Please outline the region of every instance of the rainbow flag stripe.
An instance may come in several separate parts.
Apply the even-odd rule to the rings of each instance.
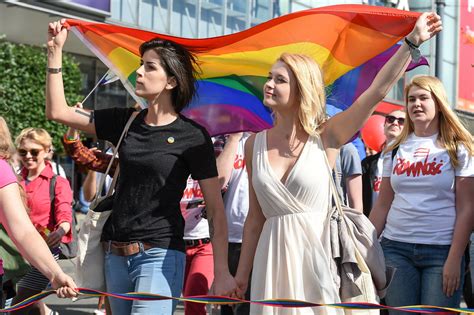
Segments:
[[[96,297],[105,296],[125,300],[133,301],[137,300],[148,301],[173,300],[185,302],[192,302],[204,304],[226,305],[230,305],[242,303],[249,303],[262,305],[271,307],[288,308],[301,308],[318,307],[322,309],[331,308],[336,308],[348,310],[378,310],[385,309],[415,313],[447,315],[457,312],[463,314],[472,314],[474,309],[466,308],[454,308],[425,305],[415,305],[392,307],[379,304],[363,302],[353,302],[326,304],[301,300],[287,299],[273,299],[253,301],[227,297],[222,296],[206,295],[182,297],[170,297],[157,294],[140,292],[118,293],[110,293],[84,288],[78,288],[79,297]],[[55,290],[48,290],[32,296],[12,306],[0,310],[0,313],[7,313],[19,310],[38,302],[51,295],[55,294]]]
[[[371,83],[376,71],[354,71],[361,67],[378,70],[386,62],[387,58],[373,59],[381,53],[393,55],[395,45],[412,30],[419,13],[364,5],[337,5],[312,9],[285,15],[241,32],[229,35],[211,38],[197,39],[182,38],[119,26],[73,20],[66,21],[73,31],[121,80],[128,91],[134,96],[135,71],[140,65],[139,46],[143,42],[157,37],[172,40],[183,45],[196,54],[201,65],[202,73],[198,82],[198,95],[183,113],[206,127],[211,135],[247,130],[258,131],[272,126],[271,112],[262,104],[262,88],[271,65],[283,52],[304,53],[314,58],[324,70],[324,80],[329,91],[338,91],[334,94],[330,94],[330,102],[343,109],[352,104],[356,96]],[[347,73],[352,73],[351,80],[342,80]]]

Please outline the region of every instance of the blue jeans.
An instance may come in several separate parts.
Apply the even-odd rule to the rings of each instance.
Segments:
[[[381,244],[385,255],[386,265],[397,268],[392,282],[388,288],[385,300],[387,305],[391,306],[424,305],[451,307],[455,308],[460,306],[462,288],[462,283],[457,291],[451,297],[447,297],[443,292],[442,286],[443,282],[443,267],[449,253],[450,245],[433,245],[415,244],[400,242],[382,238]],[[389,310],[389,314],[400,315],[404,314],[409,315],[415,313],[401,312]],[[464,277],[464,258],[461,268],[461,283]]]
[[[145,251],[141,245],[140,253],[129,256],[118,256],[107,251],[105,254],[105,274],[107,290],[112,293],[142,292],[153,293],[167,296],[180,297],[182,291],[185,263],[185,253],[174,250],[159,248],[152,248]],[[148,314],[173,314],[177,304],[176,300],[150,301],[130,301],[113,298],[109,298],[113,315]]]

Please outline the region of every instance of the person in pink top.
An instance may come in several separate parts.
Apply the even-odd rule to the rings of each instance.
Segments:
[[[17,179],[9,162],[14,150],[9,131],[5,121],[0,115],[0,222],[3,225],[23,256],[44,275],[50,281],[53,288],[57,289],[57,293],[59,297],[72,297],[76,296],[75,290],[76,286],[72,278],[65,274],[53,258],[46,244],[34,227],[28,217],[22,198],[20,186],[18,184]]]
[[[72,192],[67,180],[54,174],[50,162],[46,159],[51,149],[52,139],[46,130],[39,128],[27,128],[22,131],[16,140],[17,150],[23,166],[20,172],[21,178],[21,185],[25,191],[27,204],[30,218],[33,224],[45,240],[55,259],[59,259],[60,249],[60,243],[69,243],[72,239],[71,227],[72,219]],[[48,286],[49,279],[34,267],[30,272],[25,275],[18,283],[18,292],[13,301],[15,303],[40,292]],[[45,314],[51,312],[44,303],[40,302],[32,306],[32,308],[42,308]],[[52,208],[50,192],[54,184],[54,205]],[[55,184],[50,183],[55,177]]]

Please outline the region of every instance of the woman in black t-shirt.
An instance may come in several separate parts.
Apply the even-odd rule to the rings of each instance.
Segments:
[[[235,282],[229,272],[227,264],[227,228],[211,139],[205,129],[196,123],[180,115],[180,111],[187,106],[195,93],[195,60],[193,55],[183,47],[171,41],[155,39],[142,44],[140,48],[143,63],[137,71],[136,94],[148,100],[149,108],[140,112],[131,125],[120,147],[120,175],[112,214],[105,226],[102,237],[106,250],[105,266],[107,290],[115,293],[135,291],[155,293],[167,296],[179,297],[181,292],[185,260],[183,236],[184,221],[181,215],[179,203],[189,175],[198,180],[206,203],[211,239],[213,245],[215,278],[213,286],[215,295],[229,295],[235,287]],[[61,71],[62,48],[68,36],[64,20],[48,24],[48,66],[46,96],[46,114],[48,118],[97,136],[116,144],[133,110],[117,108],[95,111],[74,108],[68,106],[65,99]],[[176,305],[175,301],[130,301],[111,299],[112,314],[172,314]]]

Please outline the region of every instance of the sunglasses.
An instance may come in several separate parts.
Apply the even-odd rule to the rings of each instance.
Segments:
[[[18,152],[19,156],[24,157],[26,157],[29,151],[32,157],[37,157],[42,150],[43,149],[34,149],[28,150],[22,149],[18,149]]]
[[[397,117],[389,115],[385,117],[385,122],[388,123],[392,124],[396,121],[397,121],[399,125],[404,125],[405,119],[406,118]]]

